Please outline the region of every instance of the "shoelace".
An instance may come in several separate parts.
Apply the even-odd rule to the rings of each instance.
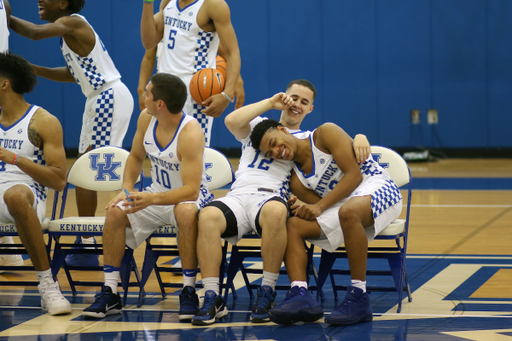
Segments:
[[[64,299],[63,298],[57,283],[53,283],[55,284],[50,284],[44,289],[44,293],[45,293],[47,298],[53,301],[60,300]]]
[[[258,296],[258,300],[256,303],[256,307],[264,309],[267,309],[270,305],[273,299],[273,297],[268,291],[264,291],[262,296]]]
[[[213,305],[215,301],[215,297],[213,296],[205,296],[204,299],[204,303],[202,308],[201,311],[209,311],[211,306]]]
[[[303,296],[304,294],[304,292],[300,289],[293,295],[287,296],[283,301],[283,303],[286,303],[292,300],[295,300],[297,296]]]

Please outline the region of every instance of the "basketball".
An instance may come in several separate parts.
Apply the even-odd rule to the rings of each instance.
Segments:
[[[225,79],[226,73],[226,61],[222,56],[218,55],[216,57],[216,68],[224,77]]]
[[[219,94],[223,91],[224,87],[224,77],[218,70],[210,68],[205,68],[196,72],[191,79],[189,87],[192,98],[199,104],[201,104],[205,100],[215,94]]]

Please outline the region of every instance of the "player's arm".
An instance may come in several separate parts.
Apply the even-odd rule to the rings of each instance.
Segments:
[[[315,204],[322,212],[346,197],[360,184],[363,178],[358,164],[355,157],[351,143],[351,139],[341,127],[331,123],[326,123],[319,127],[315,132],[315,144],[321,150],[332,155],[337,165],[344,174],[341,179],[328,194]]]
[[[146,50],[140,65],[139,81],[138,84],[137,91],[139,98],[139,105],[141,112],[145,107],[145,100],[144,95],[146,86],[153,72],[155,66],[155,62],[157,50],[157,47],[152,49]]]
[[[364,134],[357,134],[351,141],[356,158],[357,162],[361,164],[365,162],[365,161],[369,156],[371,152],[371,146],[367,138]]]
[[[33,40],[39,40],[54,37],[60,37],[66,35],[75,35],[75,31],[81,29],[86,23],[81,19],[68,16],[62,17],[51,23],[47,23],[39,25],[30,22],[14,16],[11,16],[11,21],[10,28],[18,34]]]
[[[231,100],[234,100],[236,83],[240,74],[241,61],[239,48],[235,32],[230,19],[230,8],[224,0],[211,0],[206,2],[204,6],[207,6],[207,10],[208,16],[213,23],[218,34],[223,51],[224,57],[226,60],[226,76],[224,92]],[[218,94],[206,99],[202,104],[209,107],[201,112],[213,117],[219,117],[230,103],[222,94]]]
[[[158,43],[162,40],[163,36],[164,28],[164,22],[163,9],[165,8],[166,2],[162,7],[162,2],[159,10],[155,15],[154,11],[154,7],[153,2],[143,2],[143,8],[141,22],[141,38],[143,46],[146,50],[151,49],[156,47]]]
[[[63,142],[63,132],[62,127],[58,119],[40,107],[34,115],[29,127],[29,138],[31,143],[43,149],[46,166],[34,163],[31,159],[18,156],[17,165],[20,169],[36,181],[42,185],[59,191],[63,190],[66,184],[66,157]]]
[[[45,67],[31,64],[35,74],[38,76],[55,81],[60,82],[77,82],[73,76],[69,70],[67,66],[53,68]]]
[[[244,105],[245,97],[244,83],[241,74],[240,74],[237,80],[235,88],[235,109],[237,109]],[[226,59],[224,50],[221,43],[220,45],[219,43],[218,54],[221,56],[225,59]]]
[[[283,110],[290,107],[293,103],[293,99],[284,93],[279,93],[269,98],[240,108],[227,115],[225,119],[225,125],[235,137],[239,140],[246,138],[251,132],[250,122],[256,117],[272,109],[279,110]]]

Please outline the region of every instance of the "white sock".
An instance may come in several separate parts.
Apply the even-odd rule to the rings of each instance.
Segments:
[[[356,280],[351,280],[351,285],[364,291],[362,292],[365,293],[366,293],[366,281]]]
[[[93,245],[95,241],[93,237],[86,238],[82,236],[81,239],[81,243],[85,245]],[[95,247],[84,247],[88,249],[92,249]]]
[[[267,271],[263,271],[263,277],[262,284],[260,285],[265,286],[263,285],[269,286],[273,289],[271,290],[275,290],[276,283],[279,275],[279,273],[272,273]]]
[[[36,273],[38,277],[39,283],[43,285],[46,283],[54,283],[53,277],[52,274],[51,269],[46,269],[48,270],[40,271],[36,271]]]
[[[183,282],[184,286],[182,287],[189,286],[195,289],[196,277],[197,273],[197,269],[192,270],[190,269],[183,269],[182,274],[183,272]]]
[[[202,281],[204,289],[205,292],[209,290],[214,291],[216,295],[219,295],[219,277],[205,277],[207,278],[203,278]]]
[[[119,275],[119,271],[112,271],[110,272],[104,272],[105,284],[105,286],[107,286],[111,288],[113,293],[116,294],[117,292]]]
[[[292,288],[296,286],[301,287],[303,287],[307,289],[308,287],[307,282],[305,281],[293,281],[291,284],[291,286]]]

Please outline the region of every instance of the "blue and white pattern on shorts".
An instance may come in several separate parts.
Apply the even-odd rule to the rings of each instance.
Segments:
[[[386,180],[386,184],[380,188],[372,194],[371,206],[373,214],[374,219],[384,212],[388,208],[395,205],[401,200],[402,200],[402,196],[397,186],[394,182],[390,180]]]
[[[382,170],[377,166],[378,164],[376,161],[371,158],[368,158],[364,163],[360,165],[361,173],[366,176],[373,176],[382,174]]]
[[[204,68],[208,68],[208,53],[210,44],[213,40],[215,36],[216,32],[199,31],[197,42],[198,46],[195,51],[195,70],[196,72]]]
[[[94,90],[98,90],[100,88],[105,84],[105,80],[101,74],[98,70],[92,58],[84,57],[77,56],[79,65],[80,65],[84,72],[85,77],[86,76]]]
[[[111,88],[100,93],[98,97],[96,108],[96,116],[94,120],[95,122],[93,129],[92,139],[91,144],[93,148],[96,148],[110,144],[113,117],[114,109],[114,96],[113,89]]]
[[[209,122],[208,122],[211,118],[201,112],[205,107],[195,103],[193,105],[193,114],[192,116],[198,121],[203,132],[205,136],[205,140],[206,146],[209,146],[210,144],[209,138],[211,134],[209,132]]]
[[[37,197],[39,199],[44,201],[47,197],[47,187],[44,186],[34,181],[33,185],[36,191]],[[40,165],[46,165],[46,162],[45,162],[43,150],[39,148],[35,148],[33,156],[34,154],[33,162]]]

